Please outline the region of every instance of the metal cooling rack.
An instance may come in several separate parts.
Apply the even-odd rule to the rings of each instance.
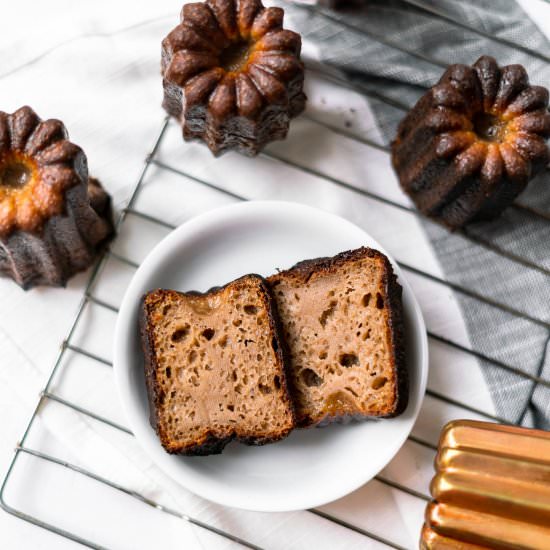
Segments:
[[[93,292],[94,286],[102,277],[107,259],[113,258],[130,268],[137,269],[139,264],[112,250],[107,250],[92,270],[72,325],[63,343],[47,381],[20,441],[15,448],[14,456],[0,488],[0,504],[5,511],[23,520],[85,546],[98,549],[103,547],[74,533],[12,507],[5,499],[6,489],[22,456],[28,455],[74,472],[118,492],[123,493],[150,507],[185,521],[245,547],[257,549],[257,545],[227,531],[188,515],[183,511],[164,506],[131,489],[82,467],[31,447],[27,443],[32,428],[43,407],[56,403],[132,437],[130,430],[102,415],[56,394],[52,383],[63,367],[63,359],[68,350],[108,367],[113,367],[110,361],[73,343],[73,339],[87,306],[92,304],[117,314],[117,308],[95,296]],[[140,175],[125,208],[121,211],[117,223],[118,234],[129,217],[143,220],[170,230],[177,227],[134,207],[141,191],[145,177],[153,166],[214,190],[236,200],[250,200],[215,184],[197,177],[156,158],[171,121],[165,119],[151,152],[147,155]],[[402,262],[398,262],[403,270],[446,287],[451,290],[492,307],[550,330],[550,323],[537,318],[464,287]],[[287,165],[297,170],[415,216],[421,216],[415,209],[353,185],[321,172],[269,152],[262,152],[261,156]],[[508,48],[519,50],[543,61],[550,62],[550,57],[524,46],[490,34],[465,22],[456,21],[442,10],[419,0],[403,0],[403,4],[408,4],[448,23],[496,42]],[[550,388],[550,380],[524,372],[518,367],[495,359],[443,336],[429,331],[428,338],[480,360],[480,364],[502,369],[529,381]],[[308,71],[376,100],[381,101],[399,111],[406,111],[411,107],[352,80],[345,80],[317,65],[307,67]],[[473,245],[483,247],[516,263],[549,275],[550,270],[502,248],[464,229],[460,234]],[[402,549],[389,535],[384,537],[320,510],[312,509],[308,512],[392,548]],[[439,67],[447,66],[442,61],[404,48],[386,36],[361,29],[338,19],[339,24],[366,35],[390,48],[394,48]],[[429,389],[427,395],[436,400],[495,422],[510,424],[507,420]],[[365,137],[361,137],[303,113],[302,117],[322,128],[381,151],[389,152],[389,148]],[[429,496],[403,484],[379,475],[375,479],[379,482],[422,501],[429,501]],[[511,207],[549,222],[550,214],[516,203]],[[300,9],[311,10],[330,20],[335,18],[331,12],[316,6],[292,4]],[[409,440],[435,453],[437,446],[411,434]],[[36,485],[41,479],[32,479]]]

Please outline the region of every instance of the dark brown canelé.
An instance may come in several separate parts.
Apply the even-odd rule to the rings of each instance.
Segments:
[[[84,152],[67,139],[67,133],[62,122],[54,119],[43,121],[28,107],[22,107],[11,115],[0,111],[0,275],[10,277],[24,289],[39,285],[64,286],[72,275],[90,266],[100,248],[113,236],[113,229],[110,198],[96,180],[88,177],[87,162]]]
[[[250,156],[256,155],[268,142],[286,138],[290,119],[303,111],[306,98],[303,92],[304,67],[300,60],[301,40],[299,35],[283,28],[283,9],[276,7],[264,8],[260,0],[209,0],[183,5],[180,24],[171,31],[162,43],[162,67],[165,111],[180,121],[185,140],[198,139],[204,141],[216,156],[228,150],[236,150]]]
[[[399,125],[396,138],[392,144],[392,162],[402,187],[422,213],[454,230],[474,221],[496,217],[524,190],[530,180],[547,165],[550,159],[550,151],[545,141],[550,135],[549,95],[547,88],[530,85],[525,69],[519,65],[499,67],[493,57],[483,56],[472,66],[457,64],[450,66],[437,84],[422,97]]]

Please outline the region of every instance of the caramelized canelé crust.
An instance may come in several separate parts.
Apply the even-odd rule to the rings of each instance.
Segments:
[[[181,122],[184,138],[203,140],[215,155],[234,149],[251,156],[256,155],[268,142],[286,137],[290,120],[304,109],[306,97],[303,92],[304,67],[300,60],[301,40],[299,35],[283,28],[283,9],[275,7],[264,8],[260,0],[208,0],[184,5],[181,14],[181,23],[169,33],[162,43],[162,69],[164,92],[163,105],[167,112]]]
[[[547,110],[549,98],[548,90],[543,87],[530,85],[525,69],[519,65],[499,67],[493,57],[483,56],[472,67],[459,64],[450,66],[437,84],[424,95],[401,123],[395,140],[392,144],[392,162],[402,187],[422,212],[452,229],[457,229],[471,221],[491,218],[500,214],[526,186],[530,179],[546,166],[550,159],[550,151],[545,141],[550,135],[550,115]]]
[[[97,181],[88,178],[87,161],[83,151],[68,140],[64,125],[58,120],[41,120],[30,107],[22,107],[11,115],[0,111],[0,274],[11,277],[25,289],[41,284],[61,286],[75,273],[88,267],[96,255],[98,247],[105,243],[113,233],[110,199]]]

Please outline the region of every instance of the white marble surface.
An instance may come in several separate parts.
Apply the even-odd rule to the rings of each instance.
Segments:
[[[85,2],[24,0],[3,6],[0,39],[0,109],[10,112],[28,103],[44,118],[59,117],[66,123],[72,139],[86,150],[92,173],[103,181],[118,207],[124,203],[162,122],[159,64],[160,40],[176,22],[181,0],[129,0]],[[131,438],[54,403],[45,406],[26,444],[80,465],[159,501],[268,548],[378,548],[382,545],[306,512],[270,515],[228,510],[206,502],[177,487],[152,465]],[[5,495],[9,504],[112,548],[209,548],[233,547],[222,539],[53,465],[23,456]],[[171,125],[158,156],[162,161],[251,198],[283,198],[311,204],[343,215],[369,230],[396,258],[438,275],[440,269],[415,218],[338,188],[328,182],[267,159],[250,160],[231,154],[215,161],[201,145],[183,145],[176,127]],[[12,450],[24,430],[81,297],[87,273],[73,279],[67,289],[39,289],[26,293],[7,280],[0,280],[0,471],[2,478],[12,458]],[[294,122],[288,141],[272,145],[268,151],[402,202],[406,200],[398,188],[385,154],[320,129],[305,119]],[[326,512],[411,548],[416,545],[424,503],[375,480],[349,496],[323,508]],[[198,212],[232,200],[166,171],[151,170],[137,207],[177,225]],[[57,394],[124,425],[109,369],[70,354],[54,387]],[[432,342],[430,388],[490,412],[494,412],[477,366],[469,357]],[[353,130],[375,136],[374,122],[364,99],[321,81],[308,80],[309,114],[342,126],[352,107],[357,113]],[[410,280],[421,303],[430,329],[468,344],[454,297],[448,290],[411,275]],[[382,474],[388,479],[426,493],[434,453],[409,441]],[[75,544],[0,512],[0,547],[12,549],[74,548]],[[73,342],[110,359],[113,315],[98,308],[88,308]],[[138,262],[167,231],[130,219],[121,234],[115,249]],[[414,434],[434,443],[443,421],[467,414],[428,397]],[[95,289],[95,294],[116,306],[133,271],[111,261]],[[521,0],[542,29],[550,34],[550,6],[539,0]]]

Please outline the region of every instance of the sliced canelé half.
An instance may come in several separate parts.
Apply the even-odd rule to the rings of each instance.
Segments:
[[[271,276],[268,280],[277,303],[290,355],[290,383],[296,410],[298,426],[322,425],[351,418],[384,417],[396,416],[405,409],[408,398],[408,385],[403,351],[401,290],[388,258],[379,252],[365,247],[330,257],[301,262],[290,269]]]
[[[288,393],[282,345],[279,336],[277,315],[265,281],[257,275],[247,275],[221,288],[203,293],[182,293],[170,290],[155,290],[145,295],[141,306],[140,325],[142,344],[145,357],[145,373],[150,406],[151,423],[156,430],[163,446],[168,452],[190,455],[219,454],[228,442],[235,438],[247,444],[260,445],[280,440],[291,431],[295,423],[293,406]]]

